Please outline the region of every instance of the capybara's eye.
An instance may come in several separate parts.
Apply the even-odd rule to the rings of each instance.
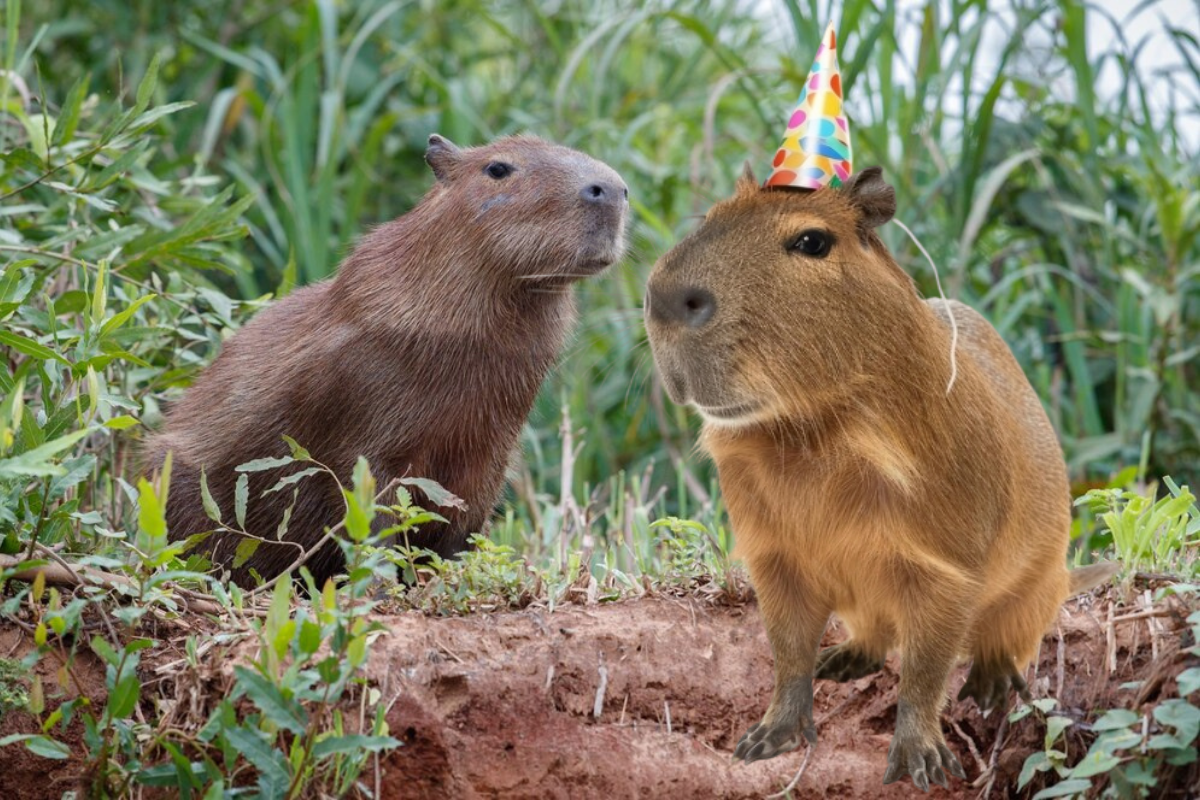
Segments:
[[[789,251],[796,252],[811,257],[822,258],[828,254],[832,246],[833,240],[831,236],[823,230],[811,229],[802,232],[792,240],[788,247]]]
[[[495,161],[488,164],[485,169],[486,174],[492,178],[497,180],[501,180],[509,176],[514,170],[513,166],[504,162]]]

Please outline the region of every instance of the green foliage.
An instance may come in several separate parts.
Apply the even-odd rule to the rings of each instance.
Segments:
[[[19,710],[24,710],[28,707],[30,698],[25,683],[31,680],[32,674],[26,665],[21,662],[8,658],[0,658],[0,720],[8,711]]]
[[[430,183],[421,156],[427,134],[435,129],[465,144],[524,129],[580,147],[613,164],[629,182],[635,218],[630,264],[581,287],[581,333],[543,394],[528,434],[531,491],[553,495],[561,459],[556,437],[560,406],[591,429],[575,475],[595,488],[623,469],[633,475],[653,464],[653,484],[671,486],[682,469],[697,474],[685,498],[669,495],[661,512],[687,516],[683,506],[704,504],[694,488],[708,488],[710,466],[689,456],[695,423],[683,409],[668,407],[651,375],[639,308],[648,267],[713,200],[728,193],[744,159],[764,171],[826,19],[836,18],[858,164],[882,164],[898,191],[900,216],[914,229],[947,274],[950,290],[995,321],[1033,381],[1063,437],[1076,479],[1104,478],[1129,464],[1144,464],[1144,478],[1170,474],[1195,486],[1200,455],[1200,398],[1187,366],[1198,345],[1198,163],[1194,142],[1177,133],[1195,125],[1198,51],[1187,33],[1162,25],[1153,46],[1174,50],[1182,64],[1168,75],[1133,68],[1145,44],[1125,39],[1129,25],[1076,0],[936,3],[794,2],[772,5],[690,0],[490,3],[462,0],[436,4],[367,0],[356,3],[239,2],[235,23],[201,3],[42,0],[21,19],[26,39],[46,27],[32,54],[48,86],[67,86],[90,69],[93,85],[114,89],[164,53],[157,98],[200,105],[162,120],[175,152],[198,155],[200,175],[232,181],[254,199],[245,217],[255,235],[247,250],[252,267],[233,277],[243,297],[328,275],[358,231],[408,209]],[[889,227],[882,233],[904,267],[930,292],[933,277],[907,238]],[[525,501],[512,506],[532,536],[538,525]],[[1121,91],[1098,92],[1096,77],[1116,72]],[[1159,99],[1152,88],[1170,84],[1182,88]],[[1136,17],[1160,13],[1152,2],[1140,5]],[[1098,25],[1105,42],[1087,41]]]
[[[1163,699],[1144,715],[1130,709],[1118,708],[1103,711],[1093,723],[1082,727],[1066,715],[1052,714],[1058,703],[1052,699],[1035,700],[1032,706],[1023,706],[1010,714],[1009,719],[1013,723],[1036,711],[1046,724],[1044,748],[1028,755],[1018,779],[1018,789],[1025,789],[1040,773],[1051,774],[1059,779],[1033,795],[1034,800],[1080,795],[1096,789],[1103,789],[1097,796],[1107,798],[1145,798],[1158,796],[1154,788],[1171,785],[1171,775],[1177,769],[1185,769],[1197,761],[1200,729],[1200,708],[1196,704],[1200,687],[1200,669],[1192,667],[1177,678],[1179,696]],[[1084,754],[1074,759],[1069,752],[1067,732],[1071,727],[1087,729],[1090,744]],[[1186,652],[1200,657],[1200,610],[1188,616],[1192,645]],[[1174,593],[1197,594],[1197,586],[1179,584],[1167,590]]]
[[[296,602],[291,573],[248,594],[213,583],[211,596],[174,589],[192,599],[216,600],[223,612],[240,615],[250,609],[252,596],[270,591],[270,601],[260,618],[251,614],[245,634],[253,644],[234,667],[232,691],[189,731],[186,726],[155,725],[145,720],[140,654],[160,643],[135,636],[145,616],[159,605],[174,609],[171,587],[184,583],[206,585],[206,576],[185,570],[179,558],[184,544],[168,543],[163,512],[170,471],[168,460],[158,487],[140,480],[136,515],[139,525],[127,582],[109,575],[107,592],[95,585],[66,603],[55,587],[46,588],[44,571],[2,608],[10,616],[24,602],[35,614],[34,640],[38,649],[22,676],[39,657],[53,657],[62,667],[62,680],[75,681],[72,665],[83,640],[104,663],[106,698],[98,705],[78,685],[76,698],[62,702],[48,714],[36,676],[30,696],[8,688],[9,671],[0,680],[5,696],[42,719],[42,734],[16,734],[0,739],[0,746],[22,743],[36,755],[63,760],[71,755],[71,746],[54,736],[79,718],[84,728],[82,759],[89,797],[125,797],[134,786],[170,788],[184,796],[222,796],[249,767],[254,771],[259,798],[296,798],[323,791],[340,797],[349,792],[372,756],[401,745],[388,734],[380,693],[362,675],[371,642],[384,628],[369,618],[376,604],[372,597],[379,574],[387,574],[379,545],[385,535],[360,528],[354,518],[365,506],[368,519],[375,511],[374,481],[364,460],[356,467],[352,489],[346,490],[346,537],[339,538],[347,560],[347,580],[340,586],[316,586],[306,571],[307,602]],[[85,636],[85,616],[110,614],[122,624],[122,635],[109,625],[108,635]],[[198,671],[200,643],[192,636],[185,647],[187,668]],[[241,466],[246,472],[272,467],[262,461]],[[356,720],[342,709],[353,699],[359,710]],[[412,508],[410,518],[419,520],[424,512]],[[110,558],[105,565],[117,569],[122,563]],[[311,460],[296,446],[297,460]]]
[[[1076,505],[1086,505],[1089,511],[1103,522],[1111,536],[1111,540],[1120,559],[1130,571],[1145,569],[1193,576],[1196,568],[1195,547],[1200,544],[1200,511],[1188,486],[1179,487],[1169,476],[1163,480],[1170,492],[1156,501],[1154,489],[1146,495],[1125,489],[1112,488],[1092,490],[1076,501]]]
[[[31,114],[26,103],[7,107],[21,127],[7,127],[6,152],[0,164],[0,192],[9,203],[0,219],[0,253],[10,257],[0,274],[0,338],[9,354],[0,364],[0,535],[5,553],[35,555],[39,547],[58,544],[101,553],[138,527],[131,512],[146,484],[134,487],[127,441],[119,436],[157,418],[161,390],[187,380],[230,324],[235,303],[208,285],[204,272],[228,270],[240,260],[229,244],[247,233],[239,218],[248,205],[198,176],[171,172],[156,145],[154,129],[191,103],[153,105],[159,69],[153,61],[137,88],[134,105],[102,104],[82,77],[52,113]],[[161,526],[136,543],[169,559]]]
[[[20,235],[84,262],[72,284],[54,286],[55,309],[83,308],[102,259],[110,259],[108,301],[114,315],[151,293],[158,295],[109,333],[151,368],[120,359],[97,373],[101,397],[127,398],[141,408],[97,409],[103,423],[156,422],[160,400],[184,385],[243,307],[224,293],[250,298],[328,275],[362,227],[405,211],[430,183],[420,154],[432,129],[468,144],[525,129],[583,148],[612,163],[630,183],[635,220],[630,264],[581,287],[581,332],[542,393],[524,439],[528,458],[517,479],[500,540],[541,564],[582,546],[585,526],[570,525],[568,547],[558,548],[561,518],[539,513],[563,493],[560,412],[590,425],[572,465],[572,488],[611,504],[588,517],[588,532],[619,560],[631,560],[616,475],[643,476],[650,491],[669,486],[647,516],[685,516],[712,507],[712,466],[692,455],[695,419],[666,402],[652,374],[638,307],[649,266],[714,199],[727,194],[744,158],[764,168],[817,38],[831,9],[817,2],[749,10],[743,4],[667,0],[631,9],[619,1],[489,4],[460,0],[437,6],[389,2],[276,4],[269,0],[238,3],[235,23],[197,3],[46,0],[23,10],[17,38],[30,44],[8,55],[21,82],[1,81],[23,123],[9,132],[24,154],[5,161],[9,193],[36,177],[42,138],[52,167],[84,153],[110,132],[109,149],[11,197],[23,210],[0,218]],[[859,164],[882,163],[900,198],[900,211],[947,272],[952,292],[985,311],[1012,345],[1063,436],[1075,478],[1089,481],[1137,464],[1141,480],[1167,473],[1195,486],[1200,455],[1200,398],[1186,369],[1197,346],[1197,160],[1186,138],[1174,134],[1199,112],[1188,92],[1172,93],[1160,111],[1151,112],[1146,72],[1133,69],[1139,49],[1103,11],[1067,0],[1038,5],[1013,0],[1008,17],[1030,36],[1008,36],[993,59],[978,58],[998,20],[982,0],[962,0],[948,10],[931,1],[904,10],[856,0],[838,8],[839,40]],[[1186,66],[1165,79],[1195,86],[1196,49],[1184,33],[1165,29],[1161,43],[1178,51]],[[927,290],[932,279],[907,238],[885,228],[885,240]],[[1097,73],[1116,65],[1124,91],[1103,96],[1092,89]],[[146,107],[110,109],[133,75]],[[37,268],[56,277],[73,264],[42,253]],[[44,348],[53,338],[43,326],[11,331]],[[24,294],[24,308],[48,313],[40,283]],[[1114,30],[1099,49],[1084,39],[1096,20]],[[119,121],[148,129],[133,139],[112,127]],[[234,206],[218,204],[232,185],[246,195]],[[21,386],[32,401],[43,386],[34,374]],[[102,480],[111,460],[99,456],[92,477]],[[57,442],[61,452],[81,452],[86,443]],[[252,239],[234,249],[228,239],[248,231]],[[99,237],[92,248],[60,237]],[[177,233],[201,209],[212,215]],[[88,167],[94,177],[61,182]],[[50,400],[75,389],[54,384]],[[920,59],[900,49],[916,40]],[[28,270],[10,267],[19,286]],[[117,206],[110,214],[86,201]]]
[[[471,549],[457,559],[447,560],[428,550],[398,544],[380,551],[381,556],[395,565],[404,582],[394,587],[390,593],[403,607],[420,609],[439,614],[463,614],[475,611],[490,611],[524,607],[539,597],[543,576],[533,569],[508,546],[496,544],[484,536],[474,535],[470,541]]]

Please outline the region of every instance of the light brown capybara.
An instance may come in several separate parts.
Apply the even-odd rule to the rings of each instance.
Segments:
[[[221,354],[167,414],[165,428],[144,447],[143,463],[153,469],[174,453],[167,514],[170,536],[176,540],[217,527],[204,513],[199,487],[201,467],[217,504],[232,518],[237,465],[262,457],[288,454],[281,435],[290,435],[347,483],[356,458],[366,455],[381,487],[391,478],[409,476],[434,479],[466,501],[466,509],[442,509],[450,523],[423,525],[408,541],[448,557],[464,549],[468,534],[482,528],[502,487],[505,469],[544,376],[554,363],[575,315],[571,284],[603,270],[623,255],[628,204],[627,186],[612,168],[582,153],[528,136],[507,137],[479,148],[461,148],[433,134],[425,157],[437,180],[414,210],[367,233],[332,279],[299,290],[269,307],[224,343]],[[250,585],[253,571],[268,580],[293,563],[302,548],[313,548],[343,516],[344,506],[333,479],[322,474],[303,483],[284,540],[295,544],[262,543],[249,561],[230,572],[235,583]],[[271,540],[293,496],[290,490],[261,494],[295,466],[251,475],[246,532]],[[330,541],[305,562],[320,585],[342,566],[341,551]],[[231,568],[241,533],[220,530],[204,543],[215,563]]]
[[[1062,451],[1042,406],[1005,342],[982,316],[961,302],[923,301],[875,232],[895,211],[894,192],[875,167],[854,174],[841,189],[760,188],[748,166],[732,198],[713,206],[698,229],[660,259],[649,280],[645,312],[652,349],[665,387],[674,401],[693,405],[703,417],[702,445],[714,458],[740,553],[748,565],[775,658],[775,690],[768,709],[738,744],[734,756],[748,762],[778,755],[817,738],[812,716],[813,678],[851,680],[877,671],[892,648],[903,654],[899,701],[885,784],[909,775],[921,789],[964,773],[939,728],[950,670],[962,655],[974,660],[964,692],[984,708],[1006,703],[1010,686],[1027,693],[1022,675],[1064,599],[1111,576],[1114,564],[1069,571],[1065,564],[1070,522],[1069,489]],[[851,634],[848,642],[817,652],[830,614],[837,614]],[[956,377],[951,390],[951,314],[957,323]]]

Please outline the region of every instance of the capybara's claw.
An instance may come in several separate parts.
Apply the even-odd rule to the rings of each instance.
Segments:
[[[823,649],[818,655],[815,671],[815,678],[845,682],[858,679],[879,671],[883,666],[883,660],[865,653],[856,646],[853,640]]]
[[[981,711],[987,712],[995,707],[1002,711],[1007,710],[1010,687],[1026,702],[1032,702],[1032,696],[1023,677],[1009,668],[985,666],[976,661],[972,666],[965,683],[957,696],[960,701],[970,698],[974,700]]]
[[[883,784],[890,784],[909,774],[915,787],[927,793],[931,780],[944,787],[948,787],[947,773],[961,779],[966,776],[958,760],[943,742],[928,744],[915,740],[905,739],[898,733],[893,739],[888,756],[888,766],[883,780]]]

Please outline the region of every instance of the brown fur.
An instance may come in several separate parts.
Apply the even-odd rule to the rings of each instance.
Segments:
[[[700,227],[660,260],[650,277],[646,317],[654,354],[671,397],[697,406],[705,418],[701,442],[716,461],[740,556],[746,560],[776,657],[776,691],[763,722],[751,729],[736,753],[749,761],[792,749],[802,734],[815,741],[811,715],[812,677],[855,678],[879,668],[890,649],[904,654],[898,717],[886,781],[911,773],[918,786],[962,770],[945,746],[939,724],[950,669],[962,654],[975,659],[968,693],[987,706],[1015,687],[1070,590],[1108,577],[1107,567],[1079,575],[1074,587],[1065,564],[1070,522],[1069,485],[1060,446],[1036,395],[1001,337],[977,312],[957,302],[923,301],[872,230],[894,214],[894,195],[875,169],[858,173],[842,190],[761,189],[747,169],[734,197],[713,207]],[[810,257],[787,249],[800,233],[814,228],[834,235],[834,245],[825,257]],[[829,615],[836,613],[852,634],[849,643],[817,653]],[[958,323],[957,377],[949,396],[951,313]],[[716,305],[709,318],[697,316],[707,297]],[[722,419],[722,410],[732,408],[736,419]]]
[[[146,444],[145,461],[153,468],[172,450],[174,467],[167,516],[172,539],[214,528],[204,513],[197,484],[201,467],[226,518],[233,518],[235,466],[255,458],[287,454],[281,435],[291,435],[346,482],[358,455],[367,456],[380,485],[397,476],[434,478],[466,501],[466,511],[448,510],[449,525],[425,525],[411,542],[449,556],[464,549],[467,534],[482,528],[501,489],[505,469],[542,380],[555,359],[575,314],[570,285],[619,259],[623,248],[628,191],[611,168],[578,152],[530,137],[510,137],[479,148],[460,149],[433,135],[426,158],[438,179],[418,207],[366,235],[333,279],[301,289],[265,310],[224,344],[222,353],[169,412],[165,429]],[[303,484],[286,539],[310,548],[342,517],[342,501],[332,480],[322,475]],[[291,469],[252,476],[247,531],[272,539],[292,491],[259,496]],[[290,564],[300,551],[290,546],[265,544],[232,578],[245,585],[251,568],[268,579]],[[341,567],[340,550],[328,545],[306,564],[320,583]],[[224,532],[209,539],[214,561],[229,566],[241,535]],[[499,180],[485,171],[494,161],[509,164],[515,171]]]

